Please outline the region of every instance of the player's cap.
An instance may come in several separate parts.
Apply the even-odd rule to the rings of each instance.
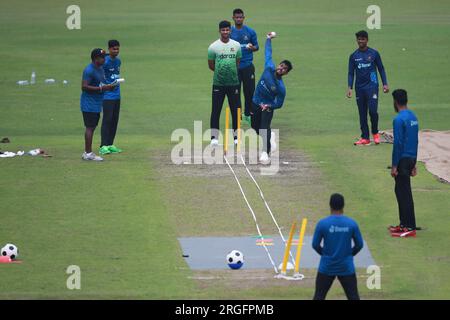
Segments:
[[[95,48],[97,49],[93,49],[91,53],[91,59],[93,60],[98,57],[105,57],[106,52],[103,49],[99,48]]]

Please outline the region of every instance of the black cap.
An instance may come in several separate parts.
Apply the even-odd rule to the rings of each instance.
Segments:
[[[91,53],[91,59],[93,60],[98,57],[105,57],[106,52],[103,49],[99,48],[95,48],[97,49],[93,49]]]

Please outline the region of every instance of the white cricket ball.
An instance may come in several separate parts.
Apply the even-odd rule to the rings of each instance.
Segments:
[[[277,34],[275,33],[277,32],[272,31],[274,32],[270,32],[269,35],[273,38],[275,38]]]

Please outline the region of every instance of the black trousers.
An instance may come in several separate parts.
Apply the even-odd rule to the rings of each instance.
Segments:
[[[411,173],[416,164],[416,159],[412,158],[402,158],[397,166],[398,174],[395,180],[395,192],[398,204],[399,212],[400,225],[409,228],[416,229],[415,215],[413,198],[411,188]]]
[[[371,130],[372,134],[378,134],[378,122],[379,118],[377,108],[378,110],[378,88],[373,89],[365,89],[356,91],[356,98],[359,114],[361,134],[361,137],[365,139],[369,139],[369,130],[367,118],[369,112],[371,124]]]
[[[254,130],[262,137],[263,141],[263,151],[270,153],[271,149],[270,139],[271,137],[271,122],[273,117],[274,111],[270,109],[267,109],[263,112],[260,107],[253,103],[252,105],[253,114],[251,118],[251,125]]]
[[[232,127],[234,131],[234,135],[236,138],[237,122],[237,109],[240,108],[240,85],[232,86],[217,86],[213,85],[212,92],[212,109],[210,121],[210,126],[212,130],[211,139],[215,138],[218,139],[219,135],[219,127],[221,111],[222,109],[225,96],[227,96],[228,102],[230,109],[232,117]]]
[[[316,287],[314,296],[313,300],[325,300],[327,294],[333,283],[336,276],[332,276],[328,275],[318,272],[316,279]],[[337,276],[337,277],[343,288],[345,293],[348,300],[360,300],[360,299],[357,287],[357,281],[356,274],[346,276]]]
[[[245,68],[238,70],[238,74],[240,82],[241,82],[245,100],[245,107],[244,112],[245,116],[250,116],[252,109],[252,100],[255,89],[255,68],[253,64]]]
[[[113,145],[117,129],[119,119],[120,107],[120,100],[103,100],[103,115],[101,131],[101,146],[108,146]]]

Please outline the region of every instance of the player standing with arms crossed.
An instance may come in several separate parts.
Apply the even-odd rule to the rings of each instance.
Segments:
[[[210,121],[211,133],[211,146],[218,146],[220,116],[225,96],[227,96],[232,116],[232,122],[234,137],[234,143],[237,144],[237,110],[240,106],[240,85],[238,75],[238,68],[242,54],[240,44],[236,41],[230,39],[231,29],[231,23],[227,21],[220,21],[219,28],[220,38],[210,45],[208,49],[208,65],[210,70],[214,72],[212,94],[212,108]]]
[[[356,99],[358,107],[361,132],[361,138],[353,144],[358,146],[370,145],[369,129],[367,119],[367,114],[369,111],[372,132],[375,144],[380,144],[380,137],[378,131],[378,81],[377,68],[382,80],[384,94],[390,91],[387,83],[386,74],[382,63],[380,54],[374,49],[367,47],[368,35],[366,31],[360,31],[355,34],[359,48],[351,54],[349,58],[348,75],[348,86],[347,97],[351,98],[355,72],[356,74],[355,88],[356,94]]]
[[[259,50],[256,31],[244,24],[245,15],[242,9],[235,9],[233,12],[233,18],[235,25],[231,31],[231,38],[241,44],[242,58],[240,61],[238,72],[239,80],[242,85],[245,100],[244,119],[249,125],[251,124],[250,120],[252,104],[252,100],[255,89],[255,68],[253,64],[253,53]]]

